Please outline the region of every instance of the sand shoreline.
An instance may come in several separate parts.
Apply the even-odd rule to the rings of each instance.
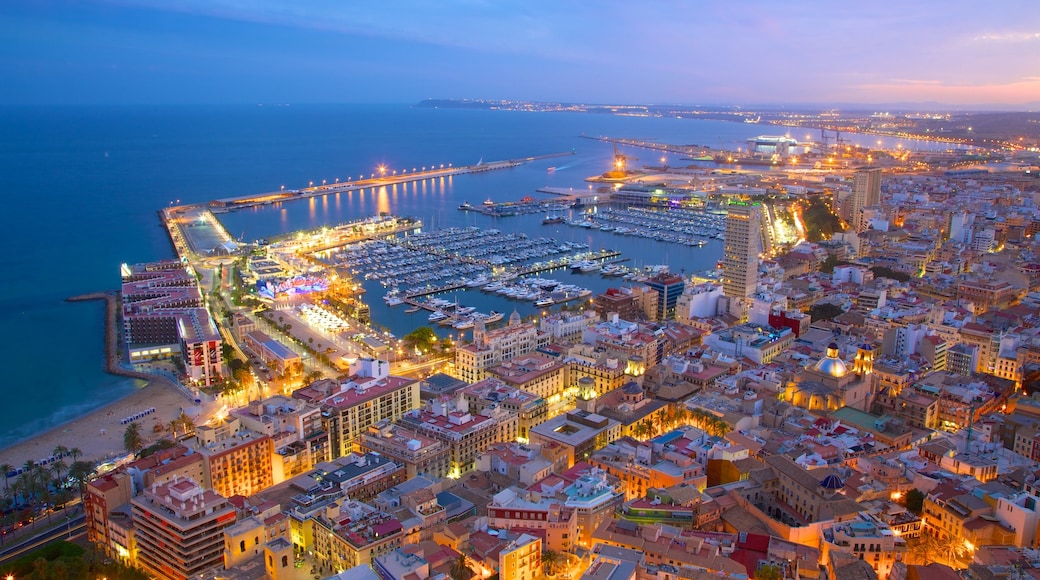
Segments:
[[[79,448],[82,452],[81,460],[101,461],[125,454],[123,446],[123,434],[126,428],[122,420],[146,409],[155,408],[156,412],[148,415],[137,421],[146,444],[150,444],[168,433],[164,428],[184,410],[196,405],[190,393],[170,379],[162,376],[128,369],[121,366],[118,351],[119,333],[117,329],[119,299],[115,292],[101,292],[68,298],[70,302],[102,300],[106,303],[105,342],[106,373],[146,381],[146,385],[125,396],[84,415],[8,446],[0,450],[0,464],[6,463],[18,468],[28,460],[39,461],[50,456],[55,447]],[[163,429],[157,432],[156,425]]]

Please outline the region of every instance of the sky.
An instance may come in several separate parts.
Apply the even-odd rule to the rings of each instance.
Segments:
[[[939,103],[961,107],[1040,108],[1040,0],[876,0],[872,2],[744,0],[740,1],[670,0],[298,0],[2,0],[0,8],[0,104],[412,103],[425,98],[501,99],[596,103],[755,104],[876,104]]]

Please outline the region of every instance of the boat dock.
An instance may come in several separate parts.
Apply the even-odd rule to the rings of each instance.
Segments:
[[[409,172],[405,170],[398,174],[373,176],[367,179],[351,180],[296,189],[284,189],[277,191],[242,196],[222,198],[209,202],[209,206],[218,213],[262,205],[266,205],[330,194],[381,187],[439,178],[511,168],[535,161],[573,155],[572,152],[557,153],[464,166],[454,167],[450,164],[446,167],[442,165],[438,167]]]
[[[430,287],[412,291],[401,296],[403,301],[414,307],[427,308],[418,302],[418,298],[434,294],[462,289],[468,286],[464,283],[449,283],[438,286]],[[568,259],[557,262],[552,261],[518,269],[514,272],[516,276],[525,276],[539,273],[567,266]],[[602,250],[594,256],[589,258],[597,261],[620,257],[621,253],[613,250]]]
[[[546,186],[537,189],[536,192],[561,196],[564,201],[580,205],[589,205],[597,203],[606,203],[611,201],[611,189],[602,187],[594,189],[583,190],[570,187],[565,188],[561,187],[552,187]]]

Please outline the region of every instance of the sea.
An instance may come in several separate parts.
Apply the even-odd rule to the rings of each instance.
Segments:
[[[421,108],[405,104],[378,105],[35,107],[0,107],[0,189],[7,200],[8,218],[0,233],[0,327],[7,363],[0,380],[0,449],[111,402],[142,386],[142,382],[109,375],[104,370],[102,302],[66,303],[68,297],[119,287],[119,264],[173,258],[173,250],[156,214],[163,207],[364,177],[383,165],[390,171],[453,164],[457,166],[565,152],[573,155],[536,161],[513,168],[243,210],[218,216],[235,238],[250,241],[296,230],[353,221],[383,212],[422,219],[425,229],[473,226],[589,244],[592,249],[618,249],[632,266],[667,264],[674,270],[690,273],[712,267],[721,255],[721,242],[693,248],[559,225],[542,225],[543,214],[495,218],[457,210],[462,202],[516,201],[528,195],[549,201],[553,196],[535,192],[545,186],[588,190],[584,178],[609,170],[613,156],[612,144],[583,137],[603,136],[735,148],[754,135],[785,133],[778,127],[720,121],[591,114]],[[426,316],[385,307],[379,284],[367,282],[374,324],[400,336],[426,322]],[[500,299],[471,290],[458,293],[459,302],[531,317],[539,312],[533,305]],[[563,271],[542,274],[599,291],[621,280]],[[661,165],[660,152],[622,148],[635,164]],[[852,143],[876,144],[877,136],[845,134]],[[902,141],[907,148],[935,148],[943,145]],[[664,156],[664,163],[679,164],[677,156]]]

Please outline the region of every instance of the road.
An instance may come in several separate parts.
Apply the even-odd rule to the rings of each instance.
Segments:
[[[0,553],[0,564],[5,564],[16,559],[30,551],[49,544],[74,538],[86,533],[85,514],[81,512],[68,518],[65,524],[60,524],[53,528],[42,532],[19,543],[11,546],[6,546]],[[63,517],[64,513],[57,516]]]

